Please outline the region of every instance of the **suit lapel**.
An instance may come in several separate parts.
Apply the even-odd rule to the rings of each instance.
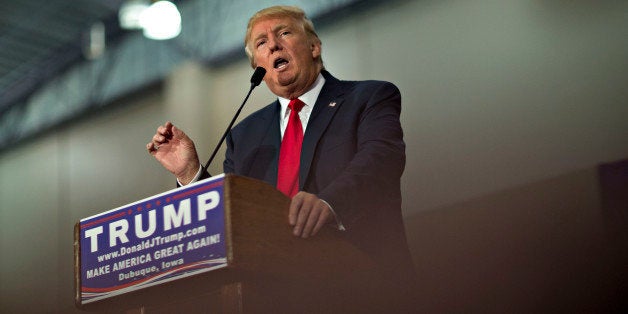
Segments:
[[[342,104],[345,99],[341,96],[344,92],[341,88],[341,82],[326,72],[323,71],[326,81],[319,95],[312,112],[305,132],[304,137],[301,156],[299,178],[300,189],[302,190],[307,179],[315,153],[317,145],[321,137],[327,128],[333,117]]]

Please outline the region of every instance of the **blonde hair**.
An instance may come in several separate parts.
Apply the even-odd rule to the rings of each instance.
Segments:
[[[246,34],[244,39],[245,51],[253,68],[256,68],[250,41],[251,33],[253,26],[260,20],[272,18],[291,18],[298,22],[300,22],[310,42],[317,42],[320,46],[321,42],[315,31],[312,21],[307,18],[305,12],[297,6],[273,6],[261,10],[254,14],[249,20],[247,27]],[[317,61],[322,67],[322,59],[320,56]]]

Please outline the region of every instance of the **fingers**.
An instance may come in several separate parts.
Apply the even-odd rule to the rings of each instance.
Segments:
[[[170,125],[170,126],[168,129],[168,135],[172,137],[180,137],[185,134],[184,132],[175,126],[174,125]]]
[[[154,154],[158,150],[160,145],[165,144],[173,137],[173,129],[174,127],[170,121],[168,121],[163,125],[158,127],[156,131],[151,140],[151,142],[147,143],[146,148],[149,153]]]
[[[147,151],[152,154],[158,150],[158,146],[156,146],[152,141],[148,143],[147,142],[146,147]]]
[[[331,212],[328,206],[315,195],[304,192],[299,192],[292,200],[289,211],[289,222],[293,227],[293,235],[305,238],[315,235],[330,218]]]
[[[172,130],[174,126],[169,122],[168,121],[165,125],[161,126],[158,127],[156,133],[153,137],[153,140],[159,142],[163,142],[167,140],[168,139],[172,138],[173,134]]]
[[[317,221],[311,233],[312,236],[318,233],[321,228],[331,219],[331,211],[327,206],[327,205],[323,203],[323,206],[325,206],[325,210],[322,212]]]
[[[292,199],[289,210],[289,223],[291,226],[295,226],[296,224],[299,212],[299,208],[301,208],[304,198],[305,194],[301,193],[297,193]]]
[[[174,125],[169,121],[162,126],[159,126],[157,130],[157,134],[164,135],[162,136],[168,137],[172,136],[172,130],[174,127]]]
[[[308,220],[314,219],[315,213],[310,202],[304,202],[299,209],[297,216],[297,220],[295,225],[293,229],[293,234],[296,236],[300,236],[306,238],[308,237],[309,233],[304,232],[307,224]],[[312,216],[312,218],[309,217]]]

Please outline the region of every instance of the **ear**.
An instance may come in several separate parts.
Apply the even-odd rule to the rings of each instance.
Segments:
[[[312,56],[314,60],[320,58],[321,54],[321,42],[317,40],[314,40],[311,45]]]

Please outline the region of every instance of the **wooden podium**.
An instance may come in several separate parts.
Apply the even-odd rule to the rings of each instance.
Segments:
[[[343,238],[343,233],[330,226],[325,226],[316,236],[306,239],[295,237],[288,223],[289,199],[273,187],[258,180],[227,174],[224,179],[224,196],[227,255],[227,267],[136,291],[80,307],[86,311],[132,313],[204,313],[335,312],[358,311],[367,307],[373,310],[381,293],[377,266],[369,257]],[[75,256],[81,249],[75,247]]]

